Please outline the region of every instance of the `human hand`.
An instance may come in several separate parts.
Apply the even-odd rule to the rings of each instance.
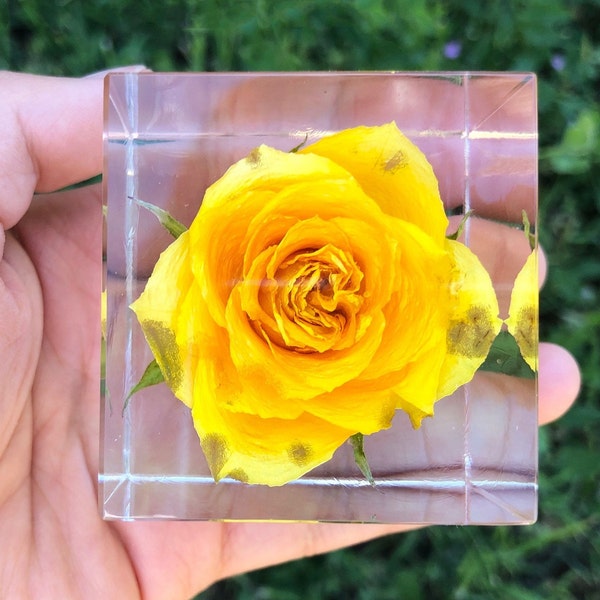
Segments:
[[[0,119],[5,148],[0,157],[0,415],[0,536],[4,541],[0,564],[0,596],[12,598],[103,597],[186,598],[218,579],[247,570],[329,550],[405,529],[401,526],[310,524],[253,524],[169,522],[138,523],[106,522],[99,517],[97,503],[99,416],[99,295],[101,276],[100,250],[102,234],[100,191],[97,186],[32,198],[34,193],[49,192],[97,174],[102,170],[102,79],[93,77],[77,80],[47,78],[6,73],[0,75],[3,108]],[[540,346],[540,424],[559,417],[574,400],[579,386],[577,365],[566,351],[553,345]]]

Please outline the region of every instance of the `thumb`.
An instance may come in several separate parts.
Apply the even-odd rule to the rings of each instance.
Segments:
[[[79,79],[56,78],[10,73],[0,73],[0,126],[3,148],[0,154],[0,468],[3,478],[0,488],[0,505],[29,472],[28,459],[31,446],[31,393],[39,358],[43,327],[42,291],[35,266],[25,250],[13,233],[5,231],[19,222],[28,209],[35,191],[47,191],[86,179],[100,172],[102,164],[102,79],[98,77]]]
[[[0,87],[2,102],[0,113],[0,130],[3,134],[3,144],[6,151],[0,155],[0,224],[5,229],[11,228],[22,218],[30,203],[33,193],[52,191],[89,178],[101,172],[102,164],[102,133],[103,73],[79,79],[48,77],[6,72],[0,74]],[[119,70],[141,71],[144,67],[136,66]]]

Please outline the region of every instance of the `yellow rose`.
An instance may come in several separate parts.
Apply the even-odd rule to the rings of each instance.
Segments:
[[[500,329],[497,300],[488,274],[468,247],[445,238],[447,223],[434,172],[423,154],[392,123],[379,127],[360,127],[329,136],[292,154],[260,145],[208,189],[192,226],[161,255],[141,297],[132,306],[167,382],[175,395],[191,408],[194,423],[214,479],[229,477],[250,483],[281,486],[328,460],[339,446],[355,433],[370,434],[389,427],[397,408],[406,411],[417,428],[423,417],[432,415],[435,402],[472,378]]]

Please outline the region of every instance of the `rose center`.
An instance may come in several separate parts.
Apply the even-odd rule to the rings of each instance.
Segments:
[[[362,291],[363,273],[350,254],[330,244],[318,249],[305,249],[293,253],[280,264],[275,273],[276,286],[271,286],[269,296],[270,312],[274,317],[279,335],[288,348],[303,352],[322,352],[333,349],[340,349],[353,345],[356,335],[358,314],[363,303]]]

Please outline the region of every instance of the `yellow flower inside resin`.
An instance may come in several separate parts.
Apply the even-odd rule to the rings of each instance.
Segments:
[[[435,402],[470,380],[485,358],[501,326],[497,302],[489,276],[476,257],[465,245],[445,239],[447,221],[433,170],[422,152],[391,123],[380,127],[359,127],[331,135],[292,154],[260,145],[208,189],[193,224],[161,256],[143,294],[132,307],[170,388],[192,411],[193,420],[214,479],[229,477],[251,483],[281,486],[330,459],[335,450],[355,433],[370,434],[389,427],[397,408],[406,411],[415,427],[433,412]]]
[[[537,253],[535,249],[528,257],[523,267],[516,277],[511,296],[509,312],[509,318],[505,321],[509,331],[517,342],[522,356],[532,370],[536,372],[538,368],[538,307],[539,295],[537,283]]]

